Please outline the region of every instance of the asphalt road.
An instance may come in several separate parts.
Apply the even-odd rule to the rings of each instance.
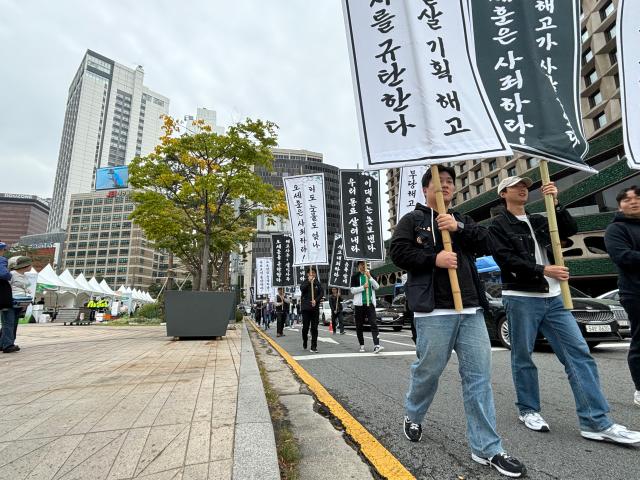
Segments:
[[[389,329],[381,333],[381,343],[386,349],[378,355],[371,353],[373,346],[370,333],[365,331],[366,353],[357,353],[358,345],[354,329],[347,329],[345,335],[332,335],[321,325],[317,355],[303,350],[299,326],[294,330],[286,329],[284,337],[275,338],[275,323],[267,332],[295,358],[311,374],[322,383],[333,396],[419,479],[481,479],[506,478],[472,461],[465,437],[466,430],[457,360],[454,353],[441,378],[438,392],[423,424],[423,437],[421,443],[411,443],[404,436],[402,430],[404,396],[408,387],[409,368],[415,356],[410,331],[394,332]],[[640,478],[640,448],[588,441],[580,437],[573,398],[563,367],[551,351],[535,352],[535,360],[539,370],[543,416],[550,425],[551,433],[532,432],[519,423],[514,403],[515,397],[510,371],[509,352],[501,348],[493,348],[493,384],[499,430],[506,451],[524,461],[528,470],[528,479],[619,479]],[[594,352],[604,390],[610,404],[613,421],[640,430],[640,409],[632,404],[633,388],[626,361],[627,342],[614,344],[602,344]]]

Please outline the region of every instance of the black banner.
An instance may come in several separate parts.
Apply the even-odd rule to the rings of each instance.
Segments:
[[[344,251],[342,237],[337,233],[334,238],[328,286],[346,289],[350,288],[350,279],[353,269],[353,261],[344,258]]]
[[[310,267],[306,266],[293,267],[295,268],[295,284],[299,286],[299,285],[305,281],[307,277],[307,273],[306,270]]]
[[[581,42],[579,22],[580,0],[495,2],[490,0],[467,0],[473,21],[477,63],[485,88],[508,141],[514,150],[583,170],[592,171],[583,161],[588,149],[582,126],[579,95]]]
[[[292,286],[295,284],[293,266],[293,243],[291,237],[287,235],[271,235],[273,266],[272,287],[281,287]]]
[[[344,257],[351,260],[363,259],[368,260],[384,260],[384,250],[380,207],[379,184],[379,171],[364,172],[357,170],[340,170],[340,179],[341,208],[342,222],[342,236],[344,243]]]

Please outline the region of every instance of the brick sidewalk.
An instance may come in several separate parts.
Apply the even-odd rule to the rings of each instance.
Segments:
[[[145,327],[66,326],[48,325],[20,325],[17,342],[23,351],[0,355],[0,478],[16,480],[126,479],[139,478],[154,480],[231,479],[235,420],[239,377],[241,339],[240,330],[230,330],[222,340],[171,341],[166,335],[164,327]]]

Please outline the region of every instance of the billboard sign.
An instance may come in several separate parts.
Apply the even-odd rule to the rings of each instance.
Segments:
[[[98,169],[96,175],[95,190],[110,190],[124,188],[128,187],[128,166],[118,166],[116,167],[107,167]]]

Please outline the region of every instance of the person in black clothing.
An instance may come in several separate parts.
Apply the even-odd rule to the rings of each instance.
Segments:
[[[471,218],[452,211],[438,215],[436,210],[436,190],[432,180],[430,168],[421,179],[427,206],[418,204],[415,210],[405,215],[396,225],[390,246],[390,256],[395,265],[407,271],[405,291],[409,309],[414,312],[417,358],[411,368],[410,386],[405,403],[404,434],[410,441],[419,442],[422,436],[422,422],[434,398],[440,377],[450,358],[452,350],[456,351],[462,383],[464,406],[467,423],[467,437],[474,461],[494,468],[504,475],[518,479],[527,471],[522,463],[504,452],[501,439],[496,430],[496,419],[493,393],[491,383],[491,347],[482,310],[489,307],[475,265],[475,255],[487,253],[489,236],[486,228],[476,225]],[[445,206],[449,207],[455,191],[455,171],[451,167],[438,166]],[[455,311],[448,270],[456,268],[464,310]],[[453,252],[445,251],[440,231],[450,231]]]
[[[278,290],[275,307],[277,332],[276,336],[279,337],[284,336],[283,329],[284,329],[285,319],[289,311],[289,299],[285,297],[284,289],[280,287]]]
[[[323,289],[317,277],[317,272],[312,266],[308,271],[307,279],[300,285],[303,323],[302,333],[303,345],[303,349],[307,350],[308,334],[311,328],[311,346],[310,351],[317,354],[317,344],[320,300],[324,294]]]
[[[345,334],[343,319],[343,309],[341,296],[338,288],[333,287],[331,297],[330,295],[329,300],[331,311],[331,319],[333,334],[336,334],[338,327],[340,330],[340,334]]]
[[[633,186],[623,189],[616,198],[620,210],[616,215],[613,221],[607,228],[605,234],[605,243],[608,254],[616,265],[619,273],[618,282],[620,302],[627,313],[631,327],[631,340],[628,355],[628,363],[632,379],[635,385],[634,404],[640,407],[640,187]]]

